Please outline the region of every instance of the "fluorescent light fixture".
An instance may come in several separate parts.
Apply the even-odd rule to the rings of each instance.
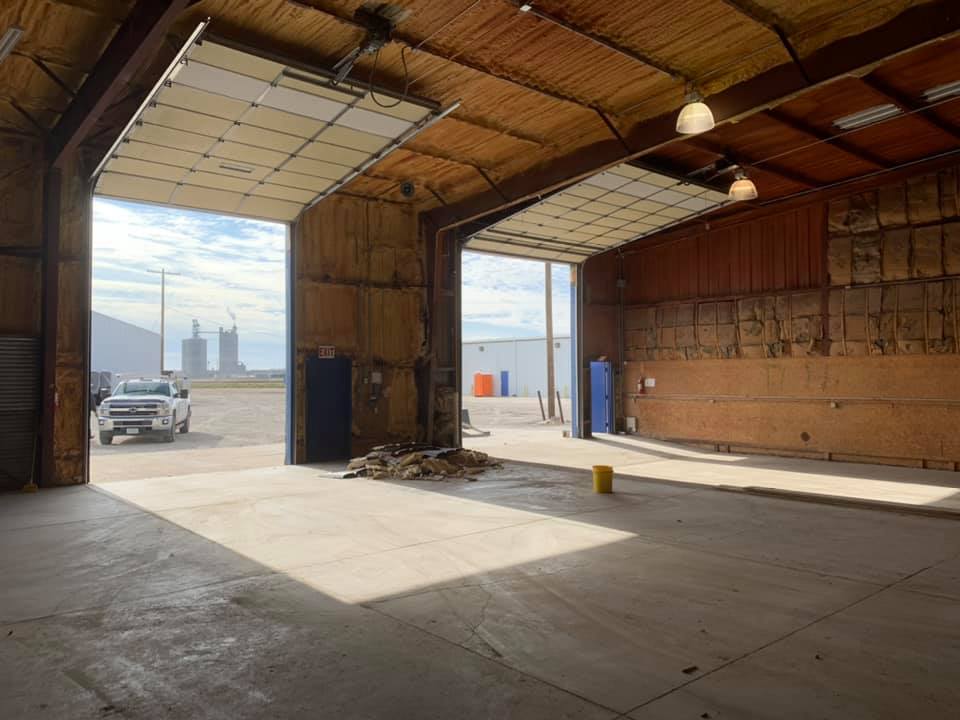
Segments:
[[[678,115],[676,126],[676,131],[681,134],[697,134],[714,129],[715,123],[711,109],[703,101],[698,92],[687,94],[686,103]]]
[[[924,91],[922,96],[926,102],[936,102],[951,97],[960,96],[960,81],[956,81],[935,86]]]
[[[4,33],[0,41],[0,62],[2,62],[15,48],[23,34],[24,30],[17,26],[10,26]]]
[[[844,130],[848,130],[867,126],[896,116],[902,114],[902,110],[896,105],[888,103],[871,107],[866,109],[837,119],[833,122],[834,126]]]
[[[520,5],[519,10],[522,12],[529,12],[532,8],[532,4],[528,3],[524,3]]]
[[[758,192],[754,182],[743,173],[738,173],[737,177],[730,187],[728,195],[730,199],[736,202],[752,200],[758,198]]]

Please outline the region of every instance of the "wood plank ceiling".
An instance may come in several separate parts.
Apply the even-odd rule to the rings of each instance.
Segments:
[[[678,108],[691,82],[708,97],[777,66],[803,59],[824,46],[881,25],[923,2],[900,0],[837,3],[833,0],[646,0],[540,0],[529,13],[510,0],[394,0],[410,12],[378,59],[363,57],[350,77],[409,92],[445,105],[460,99],[461,108],[349,184],[347,192],[430,208],[498,189],[500,183],[579,149],[629,131],[643,121]],[[892,102],[910,111],[921,104],[924,89],[960,79],[960,39],[896,57],[862,78],[844,78],[810,91],[775,108],[691,139],[680,138],[643,159],[684,174],[718,161],[734,161],[751,172],[764,198],[780,197],[956,147],[960,136],[960,102],[951,102],[839,137],[832,120],[873,105]],[[129,10],[131,0],[15,0],[0,11],[0,31],[15,24],[27,30],[16,52],[0,65],[0,128],[39,134],[51,128]],[[184,38],[199,20],[212,17],[210,33],[315,67],[328,68],[358,44],[364,33],[351,18],[361,0],[201,0],[184,14],[175,34]],[[107,146],[175,50],[171,40],[170,52],[145,71],[94,133],[94,139]],[[413,179],[418,189],[412,201],[401,197],[399,182]]]

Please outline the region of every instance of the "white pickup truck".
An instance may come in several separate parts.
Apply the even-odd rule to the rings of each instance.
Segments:
[[[121,381],[109,397],[103,400],[98,409],[99,440],[102,446],[111,444],[115,436],[151,434],[160,435],[165,442],[173,442],[177,431],[188,433],[192,413],[188,389],[182,387],[180,380],[173,378],[149,379],[141,378]]]

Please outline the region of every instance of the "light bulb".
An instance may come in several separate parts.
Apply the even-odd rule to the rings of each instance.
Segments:
[[[745,176],[738,178],[731,184],[728,195],[733,201],[746,201],[756,199],[758,196],[757,188],[752,180]]]
[[[687,97],[687,102],[681,110],[677,119],[676,131],[681,134],[696,134],[712,130],[715,124],[714,118],[711,110],[698,95],[693,94]]]

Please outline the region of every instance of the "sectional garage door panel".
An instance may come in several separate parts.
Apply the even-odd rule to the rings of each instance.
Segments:
[[[327,74],[309,72],[225,44],[204,40],[188,44],[99,167],[95,191],[97,195],[275,220],[292,221],[305,209],[346,184],[405,141],[452,110],[440,111],[435,104],[413,98],[375,97],[367,85],[345,81],[335,87]]]
[[[625,163],[598,174],[550,196],[471,236],[464,245],[471,249],[562,262],[581,262],[589,257],[716,209],[730,202],[727,195],[707,186],[676,178],[633,164]]]

